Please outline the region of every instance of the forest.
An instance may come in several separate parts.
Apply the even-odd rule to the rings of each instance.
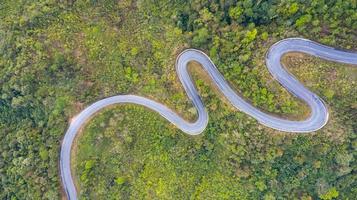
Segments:
[[[65,0],[0,0],[0,199],[20,200],[25,199],[60,199],[64,197],[59,174],[59,156],[61,141],[71,119],[88,105],[103,98],[119,94],[137,94],[159,101],[174,110],[187,119],[195,120],[196,114],[179,81],[174,66],[177,55],[186,48],[197,48],[207,53],[224,76],[237,92],[254,105],[269,113],[289,119],[303,119],[309,115],[309,108],[280,86],[269,73],[265,65],[265,55],[269,47],[279,40],[290,37],[304,37],[333,47],[357,51],[357,0],[166,0]],[[80,199],[297,199],[305,200],[316,199],[356,199],[357,189],[357,68],[322,60],[299,53],[285,55],[282,61],[285,67],[305,85],[325,101],[330,111],[330,120],[324,128],[311,134],[295,134],[281,132],[267,128],[245,114],[234,109],[215,89],[199,65],[192,63],[190,67],[197,87],[207,108],[210,119],[207,129],[200,136],[187,136],[157,114],[140,106],[128,105],[115,106],[98,113],[83,129],[72,151],[72,168]]]

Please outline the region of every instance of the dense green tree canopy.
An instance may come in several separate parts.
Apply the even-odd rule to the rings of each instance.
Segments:
[[[59,199],[62,194],[59,176],[58,163],[61,140],[71,118],[87,105],[99,99],[117,94],[133,93],[153,98],[164,103],[188,119],[194,119],[195,114],[176,77],[174,66],[176,55],[185,48],[192,47],[202,49],[207,53],[234,88],[255,105],[267,111],[287,118],[300,119],[309,115],[306,106],[290,95],[275,82],[264,67],[264,55],[271,44],[283,38],[301,36],[340,48],[357,49],[357,0],[351,0],[233,0],[191,1],[173,0],[105,1],[89,0],[66,1],[56,0],[1,0],[0,8],[0,199]],[[85,127],[73,153],[75,176],[83,199],[330,199],[354,199],[357,195],[356,185],[357,71],[353,68],[319,60],[298,54],[284,58],[285,65],[301,80],[328,103],[331,113],[331,119],[325,128],[311,135],[290,135],[265,128],[244,114],[234,110],[226,103],[221,103],[221,99],[210,85],[205,75],[193,64],[194,77],[198,88],[209,111],[211,120],[206,131],[198,137],[190,137],[179,131],[155,114],[138,106],[119,106],[99,114]]]

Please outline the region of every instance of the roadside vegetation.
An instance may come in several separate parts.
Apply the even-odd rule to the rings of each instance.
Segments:
[[[260,1],[160,1],[147,0],[133,1],[57,1],[53,0],[33,1],[11,1],[5,0],[0,3],[0,199],[60,199],[61,193],[58,165],[60,143],[71,118],[89,104],[104,97],[120,94],[138,94],[158,100],[178,112],[187,119],[195,120],[195,113],[176,75],[174,64],[177,55],[186,48],[197,48],[206,52],[233,87],[245,98],[261,109],[289,119],[300,119],[309,114],[307,107],[283,89],[270,75],[265,67],[264,56],[269,47],[275,42],[288,37],[305,37],[328,45],[357,51],[357,4],[356,0]],[[155,113],[139,106],[127,105],[116,106],[99,113],[84,128],[76,144],[73,167],[81,199],[308,199],[353,199],[357,194],[356,186],[357,110],[357,68],[325,61],[301,54],[290,54],[283,58],[284,65],[310,89],[323,98],[329,107],[331,115],[329,123],[321,130],[313,134],[288,134],[275,131],[258,124],[255,120],[231,107],[211,86],[204,74],[193,64],[194,79],[209,113],[210,120],[206,131],[201,135],[193,137],[183,133]]]

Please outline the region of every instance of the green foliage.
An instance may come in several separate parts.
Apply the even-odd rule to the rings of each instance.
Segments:
[[[253,30],[247,32],[244,39],[243,38],[242,43],[244,43],[248,44],[254,41],[256,37],[257,33],[257,29],[256,28],[252,29]]]
[[[198,46],[204,45],[204,44],[208,43],[208,40],[210,36],[208,29],[203,27],[203,28],[200,29],[195,32],[197,34],[193,37],[192,41],[193,45]]]
[[[308,14],[306,15],[301,16],[297,21],[296,19],[296,23],[295,23],[298,28],[303,28],[307,23],[311,22],[312,16]]]
[[[263,181],[258,181],[256,182],[255,183],[255,184],[258,190],[262,192],[263,191],[267,189],[267,187]]]
[[[242,7],[238,6],[234,7],[231,7],[229,11],[229,15],[233,20],[237,20],[238,21],[242,15],[244,10],[243,9]]]
[[[43,147],[41,147],[40,150],[39,154],[41,159],[45,161],[48,159],[49,154],[47,150]]]
[[[331,100],[333,97],[335,93],[333,90],[329,89],[328,89],[324,91],[324,95],[325,95],[327,99]]]
[[[133,72],[132,68],[131,67],[127,67],[126,69],[125,67],[125,76],[130,82],[137,83],[139,80],[138,73]]]
[[[119,185],[121,185],[125,183],[126,181],[125,177],[119,177],[115,179],[115,183]]]
[[[290,15],[294,15],[299,9],[299,4],[295,2],[291,4],[288,10],[288,14]]]
[[[60,142],[71,118],[87,105],[99,99],[118,94],[133,93],[154,98],[176,110],[188,119],[194,119],[195,111],[189,103],[177,79],[174,66],[175,55],[185,48],[195,47],[207,52],[229,83],[245,98],[264,110],[286,117],[305,115],[303,105],[280,87],[265,69],[264,57],[268,47],[274,42],[287,37],[303,36],[334,46],[356,49],[357,5],[355,0],[337,1],[308,0],[304,1],[287,0],[265,1],[155,1],[151,0],[135,1],[45,1],[3,0],[0,6],[0,199],[59,199],[61,194],[58,167]],[[286,135],[263,127],[246,115],[234,110],[220,99],[208,84],[206,77],[193,75],[200,93],[210,113],[210,121],[203,135],[191,138],[179,131],[156,114],[137,106],[122,106],[100,113],[89,122],[78,139],[73,166],[80,190],[80,197],[84,199],[315,199],[353,199],[356,195],[356,120],[356,70],[348,67],[297,56],[290,62],[284,63],[295,76],[325,100],[331,111],[330,121],[325,128],[313,135]]]
[[[335,187],[330,188],[325,194],[319,196],[321,199],[326,200],[331,200],[338,197],[339,194]]]

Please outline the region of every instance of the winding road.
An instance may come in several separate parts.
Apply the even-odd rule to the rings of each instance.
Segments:
[[[191,79],[187,68],[187,64],[192,61],[200,63],[209,75],[213,82],[234,107],[256,119],[260,123],[268,127],[282,131],[304,133],[316,131],[321,128],[327,123],[329,115],[327,108],[323,100],[303,86],[300,82],[281,65],[281,57],[288,52],[301,52],[324,59],[341,63],[357,65],[357,53],[340,50],[323,45],[306,39],[298,38],[289,38],[280,41],[271,46],[266,56],[266,64],[273,77],[284,87],[291,93],[308,104],[311,110],[310,116],[306,119],[302,121],[292,121],[276,117],[263,112],[247,102],[232,89],[207,55],[201,51],[194,49],[188,49],[184,51],[177,57],[176,64],[176,70],[180,80],[188,96],[198,112],[198,119],[192,123],[186,121],[173,111],[164,105],[144,97],[132,95],[121,95],[109,97],[98,101],[90,105],[80,113],[72,120],[63,140],[60,155],[60,170],[62,183],[68,199],[73,200],[77,199],[77,193],[71,173],[71,147],[76,136],[88,119],[100,110],[110,105],[128,103],[142,105],[157,112],[184,132],[190,135],[196,135],[202,133],[206,127],[208,122],[208,114],[194,84]]]

